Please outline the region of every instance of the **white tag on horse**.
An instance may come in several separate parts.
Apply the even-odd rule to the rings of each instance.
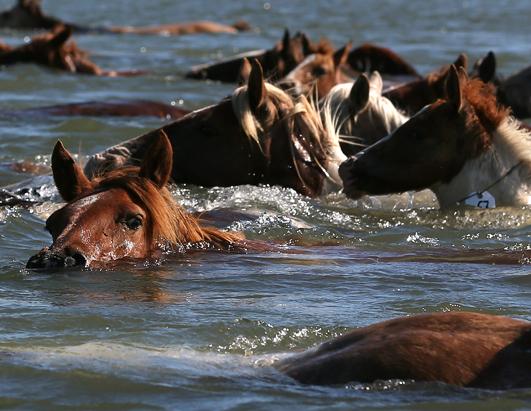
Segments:
[[[481,193],[471,193],[469,197],[464,201],[464,204],[475,207],[487,209],[488,208],[496,208],[496,202],[494,197],[487,191]]]

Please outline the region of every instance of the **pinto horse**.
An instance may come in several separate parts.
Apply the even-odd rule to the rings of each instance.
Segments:
[[[398,318],[355,330],[298,355],[290,356],[275,364],[276,368],[303,384],[344,384],[352,382],[370,383],[380,380],[398,379],[422,382],[440,382],[461,386],[495,389],[505,389],[531,387],[531,323],[506,317],[466,312],[454,312],[416,315],[411,317]]]
[[[208,187],[219,186],[270,184],[291,188],[307,196],[316,196],[341,187],[337,171],[339,164],[346,159],[332,130],[327,130],[322,123],[318,110],[312,106],[304,96],[293,97],[277,87],[265,82],[259,61],[253,60],[248,84],[237,88],[231,96],[214,105],[195,111],[168,125],[125,142],[94,156],[88,161],[85,170],[88,175],[130,164],[135,164],[162,129],[169,136],[173,151],[173,166],[171,177],[175,183],[189,183]]]
[[[145,73],[140,71],[108,71],[104,70],[88,59],[87,53],[77,47],[76,43],[72,41],[68,41],[72,33],[71,28],[64,26],[57,26],[53,31],[32,37],[31,41],[27,44],[14,48],[4,46],[4,50],[0,52],[0,65],[11,65],[19,63],[35,63],[52,68],[66,71],[72,73],[77,73],[111,77],[140,75]]]
[[[318,43],[312,43],[304,33],[298,32],[292,37],[286,28],[282,40],[277,43],[269,50],[258,50],[243,53],[218,62],[199,65],[192,68],[185,76],[186,78],[201,79],[209,79],[224,82],[235,83],[240,80],[240,74],[242,65],[245,59],[257,59],[261,65],[267,79],[271,81],[275,81],[282,78],[293,69],[309,55],[317,53],[328,53],[333,50],[332,46],[329,42],[322,40]]]
[[[52,156],[52,168],[55,183],[60,195],[68,203],[49,217],[45,225],[53,239],[53,244],[30,258],[27,264],[27,268],[46,268],[70,266],[95,267],[126,258],[133,259],[145,259],[159,256],[164,251],[211,248],[221,250],[244,249],[247,243],[241,234],[224,232],[214,228],[201,226],[198,220],[176,204],[166,186],[172,170],[172,148],[166,136],[161,133],[153,142],[140,168],[128,168],[115,170],[102,176],[89,180],[60,142],[56,144]]]
[[[376,71],[371,74],[370,80],[365,74],[361,74],[354,83],[339,84],[332,88],[322,103],[323,122],[327,125],[327,128],[336,130],[342,151],[348,156],[354,155],[362,149],[376,142],[387,135],[407,121],[408,117],[399,112],[388,99],[382,96],[383,81],[379,73]]]
[[[492,86],[484,83],[478,79],[470,79],[461,67],[459,74],[455,67],[451,65],[446,81],[446,96],[426,107],[390,135],[343,163],[340,168],[340,174],[344,184],[344,193],[353,198],[358,198],[365,194],[387,194],[429,188],[434,192],[442,208],[463,204],[476,205],[481,207],[502,206],[523,206],[531,203],[531,132],[522,128],[517,120],[511,117],[508,110],[499,106]]]
[[[423,78],[409,82],[405,84],[397,86],[385,91],[383,95],[389,99],[398,109],[402,110],[408,115],[413,115],[425,106],[445,96],[445,83],[447,75],[450,69],[450,65],[443,67],[436,71],[429,74]],[[461,53],[453,64],[458,68],[460,67],[467,68],[467,56]]]

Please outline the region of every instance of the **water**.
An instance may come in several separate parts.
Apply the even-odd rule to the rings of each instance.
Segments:
[[[174,188],[175,197],[190,211],[224,210],[245,212],[223,220],[220,226],[244,231],[250,237],[282,244],[287,252],[232,255],[213,253],[172,256],[159,263],[126,265],[115,271],[65,271],[51,275],[28,272],[23,268],[28,257],[50,241],[42,222],[57,205],[51,201],[32,209],[0,209],[0,407],[13,409],[290,409],[515,410],[531,409],[531,390],[497,392],[400,381],[333,387],[301,386],[274,371],[269,364],[292,351],[306,348],[353,328],[394,317],[424,312],[472,310],[531,320],[530,209],[515,209],[438,211],[429,193],[355,202],[336,194],[317,201],[277,187],[202,188],[188,186]],[[181,75],[192,65],[251,49],[266,48],[279,39],[285,26],[307,32],[313,40],[325,35],[335,43],[372,41],[394,48],[423,73],[455,59],[459,52],[466,51],[472,61],[490,50],[497,52],[499,72],[508,75],[530,64],[529,5],[527,1],[411,1],[377,2],[337,0],[315,3],[300,0],[287,2],[201,1],[188,2],[127,0],[81,2],[46,0],[45,11],[81,24],[145,24],[202,19],[229,23],[243,17],[259,30],[239,35],[203,35],[180,37],[88,35],[75,38],[104,69],[147,69],[153,73],[139,78],[114,79],[73,76],[26,65],[0,70],[1,109],[34,107],[39,105],[112,98],[147,98],[194,108],[215,102],[233,90],[231,85],[184,80]],[[80,157],[162,125],[158,119],[62,118],[25,118],[5,116],[0,117],[0,163],[27,159],[46,164],[57,138]],[[1,167],[0,186],[26,178]],[[28,33],[3,31],[3,40],[19,44]],[[502,255],[504,264],[493,264],[492,254]],[[2,0],[1,9],[11,7],[11,1]]]

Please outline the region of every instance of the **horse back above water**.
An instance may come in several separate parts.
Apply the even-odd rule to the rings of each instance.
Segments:
[[[304,96],[293,97],[281,89],[265,82],[260,64],[253,60],[252,68],[247,85],[237,88],[231,96],[214,105],[195,111],[168,125],[118,145],[92,157],[85,168],[88,175],[129,164],[137,164],[151,141],[163,130],[169,137],[173,150],[173,167],[171,176],[174,183],[189,183],[208,187],[218,186],[270,184],[291,188],[305,195],[316,196],[341,187],[337,171],[339,164],[346,158],[341,150],[335,133],[323,125],[319,112]]]

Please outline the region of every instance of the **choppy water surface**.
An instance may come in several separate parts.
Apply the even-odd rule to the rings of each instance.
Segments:
[[[531,320],[530,209],[517,209],[438,211],[429,193],[353,202],[338,194],[314,201],[285,189],[266,187],[205,188],[175,187],[175,198],[192,211],[212,211],[220,226],[244,231],[250,237],[279,243],[281,252],[232,255],[212,253],[171,256],[157,263],[129,265],[114,271],[63,271],[52,275],[29,272],[23,268],[28,257],[50,241],[42,222],[57,205],[54,201],[28,209],[0,209],[0,407],[15,409],[430,409],[529,409],[531,390],[497,392],[397,381],[342,387],[304,387],[275,372],[268,364],[288,352],[303,349],[353,328],[398,316],[424,312],[469,310],[500,314]],[[423,73],[450,61],[464,50],[473,60],[494,49],[501,73],[510,74],[530,64],[529,9],[528,1],[409,1],[379,2],[331,0],[317,3],[298,1],[285,2],[130,0],[80,2],[45,0],[45,11],[71,21],[87,24],[146,24],[202,19],[229,22],[245,17],[258,31],[239,35],[202,35],[181,37],[86,35],[76,39],[103,68],[140,68],[153,73],[139,78],[114,79],[71,76],[28,65],[0,70],[1,110],[49,104],[112,98],[147,98],[195,108],[215,102],[233,89],[230,85],[184,80],[181,75],[192,65],[245,50],[268,47],[281,36],[283,27],[305,31],[314,39],[326,34],[338,46],[347,41],[373,41],[394,48]],[[2,116],[0,120],[0,163],[28,159],[46,163],[57,138],[82,156],[161,125],[163,121],[151,119],[63,118],[26,118]],[[27,178],[4,167],[0,169],[1,186]],[[19,44],[28,33],[2,32],[4,40]],[[11,6],[11,1],[2,0],[1,9]]]

